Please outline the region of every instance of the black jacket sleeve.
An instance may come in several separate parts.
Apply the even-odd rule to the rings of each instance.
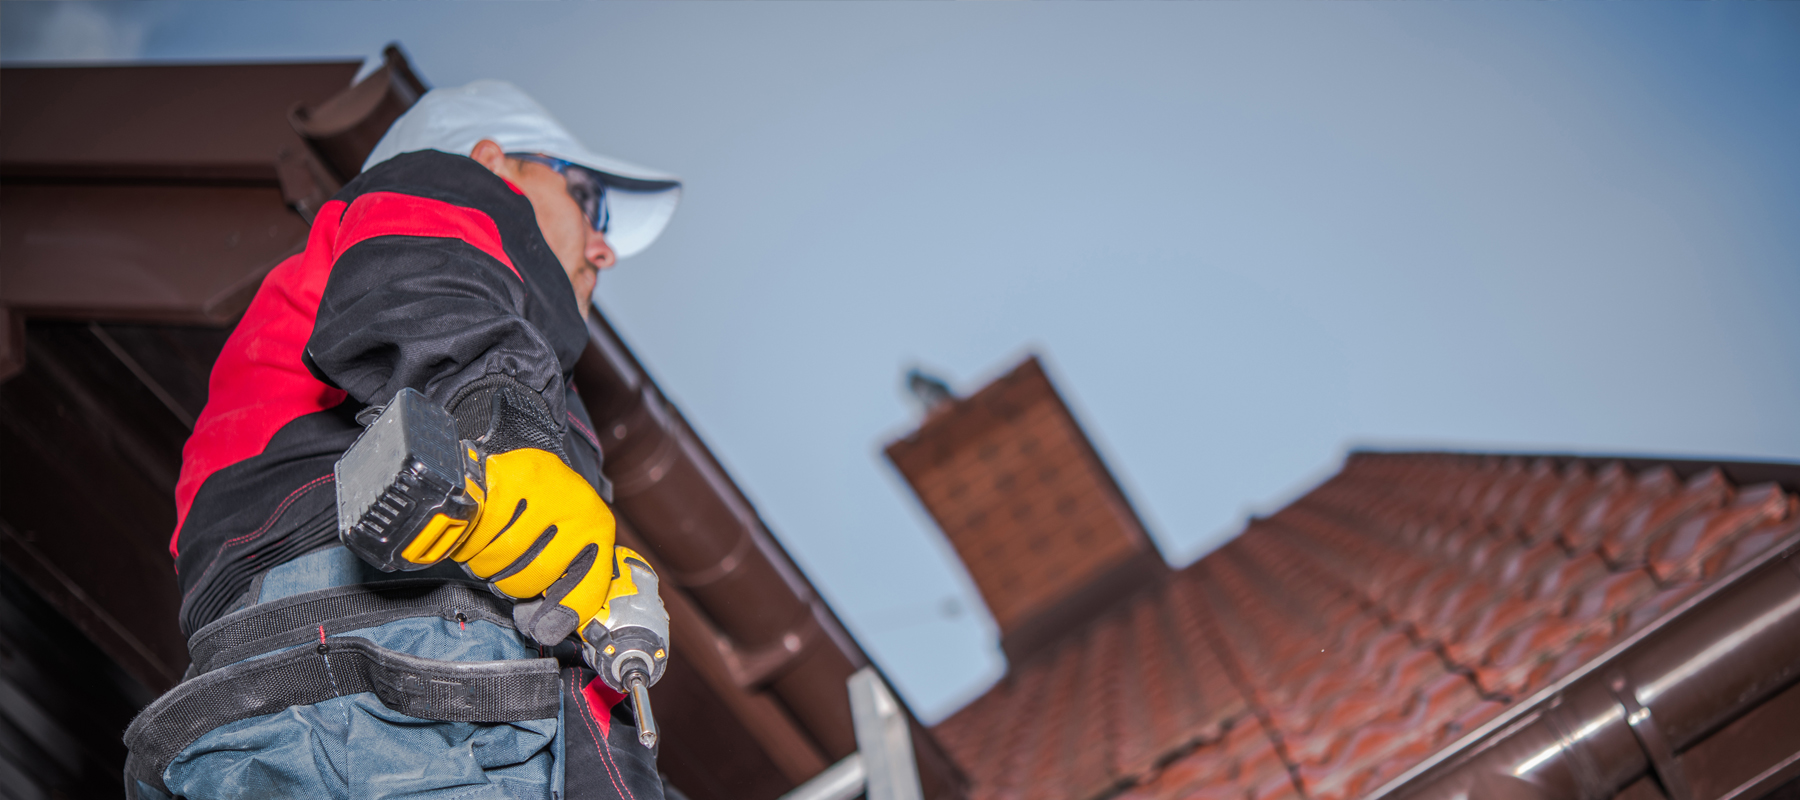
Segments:
[[[587,338],[569,281],[540,234],[529,201],[504,181],[466,157],[425,150],[388,161],[350,183],[338,197],[335,257],[306,350],[311,370],[364,405],[383,405],[403,387],[412,387],[450,408],[462,427],[486,427],[495,386],[517,386],[558,432],[566,415],[564,384]],[[457,408],[479,396],[480,412]]]

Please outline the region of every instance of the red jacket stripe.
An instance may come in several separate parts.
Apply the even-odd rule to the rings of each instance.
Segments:
[[[344,214],[332,254],[333,261],[354,245],[371,238],[394,235],[453,238],[463,240],[501,262],[523,282],[522,276],[504,250],[499,230],[493,219],[481,211],[423,197],[389,192],[372,192],[358,197]]]
[[[240,323],[227,340],[210,376],[208,400],[183,451],[183,467],[176,487],[177,525],[170,542],[171,556],[178,556],[180,529],[201,486],[216,471],[262,453],[275,432],[299,417],[337,406],[347,394],[318,381],[306,368],[301,358],[312,332],[329,271],[345,203],[333,200],[322,207],[311,230],[306,251],[281,263],[267,276]]]

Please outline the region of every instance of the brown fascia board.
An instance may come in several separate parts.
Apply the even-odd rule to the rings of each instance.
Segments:
[[[281,149],[302,144],[288,122],[289,109],[299,103],[316,104],[347,88],[361,65],[356,60],[312,63],[53,67],[11,67],[0,69],[0,96],[5,98],[5,114],[0,119],[0,180],[126,180],[276,183],[275,156]]]
[[[816,774],[815,767],[844,757],[857,750],[846,680],[870,660],[766,528],[749,502],[597,309],[589,321],[590,344],[576,368],[576,381],[607,457],[605,471],[614,484],[614,508],[645,545],[645,553],[664,580],[672,611],[694,635],[698,669],[756,732],[774,760],[797,781]],[[911,719],[914,749],[927,799],[946,800],[966,796],[967,780],[939,743],[916,719]],[[797,736],[768,700],[776,700],[806,736]]]
[[[1648,773],[1672,800],[1712,800],[1720,795],[1700,796],[1692,787],[1717,776],[1685,774],[1701,764],[1681,756],[1716,733],[1761,716],[1759,707],[1800,679],[1800,536],[1799,532],[1570,675],[1525,700],[1370,795],[1373,800],[1465,800],[1472,798],[1609,798]],[[1792,719],[1764,720],[1770,731],[1793,733]],[[1769,465],[1759,476],[1783,472],[1782,465]],[[1768,786],[1770,774],[1745,785]]]
[[[268,271],[304,244],[308,225],[289,210],[277,164],[307,147],[287,123],[290,106],[326,99],[348,86],[359,65],[358,61],[293,64],[138,65],[91,67],[21,67],[0,69],[0,96],[6,100],[0,135],[0,305],[11,319],[24,317],[223,326],[237,318]],[[0,330],[8,354],[22,352],[15,326]]]
[[[248,185],[106,184],[33,184],[9,185],[0,194],[0,224],[7,230],[0,238],[0,304],[25,317],[224,326],[240,316],[268,271],[305,244],[308,225],[287,206],[279,188]]]

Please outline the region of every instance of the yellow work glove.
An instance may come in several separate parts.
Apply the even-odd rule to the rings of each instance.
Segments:
[[[464,541],[449,555],[475,576],[487,581],[492,591],[517,601],[528,601],[543,595],[544,603],[522,603],[514,615],[524,633],[544,645],[556,644],[601,612],[612,578],[612,557],[616,524],[613,514],[591,485],[553,453],[529,447],[486,457],[486,483],[481,512]]]
[[[467,485],[481,509],[448,556],[499,594],[515,601],[514,617],[520,631],[544,646],[557,644],[601,613],[612,579],[615,517],[592,485],[566,463],[561,452],[562,433],[539,396],[502,375],[483,379],[450,409],[465,439],[472,439],[482,453],[482,482]]]

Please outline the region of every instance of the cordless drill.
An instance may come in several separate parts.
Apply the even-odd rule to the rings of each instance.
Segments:
[[[335,465],[340,540],[385,572],[425,569],[446,557],[460,540],[451,529],[469,530],[480,516],[485,488],[484,455],[478,443],[458,438],[455,420],[447,411],[414,389],[404,388],[382,409]],[[602,637],[581,636],[583,658],[611,688],[632,697],[640,724],[639,741],[654,748],[658,735],[647,691],[663,674],[668,655],[668,616],[658,594],[658,578],[643,557],[626,547],[615,547],[609,593],[597,619],[606,630]]]

